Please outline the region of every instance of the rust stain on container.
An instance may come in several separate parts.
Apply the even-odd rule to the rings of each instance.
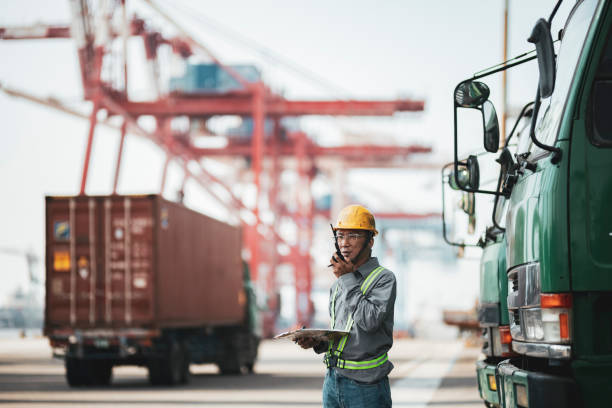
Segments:
[[[244,318],[244,306],[235,295],[242,290],[241,234],[238,227],[231,226],[154,195],[140,196],[46,197],[46,292],[45,331],[64,327],[81,328],[113,328],[136,327],[154,328],[175,327],[191,327],[241,323]]]

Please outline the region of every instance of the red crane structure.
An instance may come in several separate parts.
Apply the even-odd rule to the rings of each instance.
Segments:
[[[0,39],[11,40],[54,38],[71,38],[76,42],[84,99],[92,103],[79,194],[86,194],[90,160],[100,111],[105,111],[107,117],[118,116],[122,118],[121,133],[114,174],[113,195],[117,191],[126,133],[134,133],[150,139],[167,154],[159,192],[164,192],[168,163],[175,160],[183,165],[185,179],[191,178],[232,212],[243,223],[246,251],[253,279],[271,295],[276,294],[275,271],[280,264],[291,263],[295,274],[297,321],[308,325],[313,314],[313,307],[310,297],[312,277],[310,254],[313,232],[314,205],[310,185],[317,172],[316,159],[323,157],[335,157],[353,165],[370,161],[379,162],[432,151],[428,146],[348,145],[336,147],[324,147],[316,144],[303,132],[283,129],[282,118],[309,115],[349,116],[390,116],[397,112],[424,110],[424,101],[406,99],[388,100],[290,100],[273,92],[260,80],[248,80],[234,68],[223,64],[208,48],[191,37],[169,16],[152,1],[144,0],[176,28],[179,35],[170,39],[138,17],[128,17],[125,0],[90,2],[86,0],[70,0],[72,21],[69,26],[0,27]],[[192,93],[176,91],[163,92],[159,74],[160,51],[164,46],[185,60],[195,54],[205,56],[224,71],[238,86],[230,90]],[[222,115],[235,115],[252,119],[252,133],[246,138],[228,138],[226,147],[219,148],[203,148],[196,145],[192,131],[176,131],[172,124],[176,120],[189,121],[191,130],[197,124],[206,126],[207,120]],[[228,184],[206,169],[201,158],[245,158],[250,165],[250,180],[255,187],[256,197],[254,206],[247,206]],[[153,100],[135,101],[128,96],[128,51],[127,42],[129,37],[141,37],[154,85],[155,95]],[[279,189],[284,162],[289,158],[294,161],[300,188],[290,204],[283,202]],[[296,240],[286,240],[278,231],[282,217],[291,219],[299,232]],[[265,223],[260,216],[263,205],[274,214],[274,222]],[[154,117],[155,128],[147,127],[139,119],[144,116]],[[277,296],[269,296],[268,305],[271,310],[278,310]],[[281,244],[290,249],[281,255],[278,249]],[[263,174],[271,181],[262,186]],[[268,272],[261,277],[264,263]],[[270,130],[266,122],[272,122]]]

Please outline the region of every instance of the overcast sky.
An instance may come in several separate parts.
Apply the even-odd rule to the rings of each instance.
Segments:
[[[340,131],[355,130],[371,134],[373,143],[398,142],[432,145],[435,152],[428,161],[442,162],[451,160],[452,138],[452,91],[457,83],[477,71],[500,62],[502,56],[503,0],[451,0],[431,2],[415,1],[315,0],[300,2],[223,0],[219,1],[173,0],[170,13],[226,63],[254,63],[263,70],[265,80],[272,88],[291,98],[336,98],[339,93],[326,90],[292,73],[274,61],[280,57],[324,78],[352,98],[423,98],[427,108],[423,114],[403,114],[379,120],[313,120],[304,122],[305,127],[320,143],[335,143]],[[0,247],[30,248],[41,258],[44,254],[44,194],[77,194],[87,129],[87,122],[0,93]],[[0,41],[0,83],[43,96],[53,96],[87,110],[87,105],[79,104],[82,95],[75,44],[70,40],[41,40],[37,41]],[[405,211],[439,210],[439,189],[425,176],[394,172],[360,171],[349,177],[348,191],[363,191],[360,184],[375,185],[389,195]],[[126,147],[121,193],[157,192],[164,156],[149,143],[131,138]],[[40,23],[69,23],[68,0],[3,0],[0,4],[0,26]],[[509,56],[532,49],[526,40],[536,19],[549,16],[554,1],[524,1],[510,0]],[[100,129],[94,149],[88,192],[103,194],[110,192],[115,151],[118,138],[114,132]],[[520,107],[533,97],[537,77],[535,63],[508,74],[510,107]],[[18,284],[25,285],[25,260],[0,254],[0,300]],[[142,50],[135,41],[131,51],[133,68],[130,92],[135,97],[146,96],[150,89],[142,65]],[[170,34],[173,29],[138,0],[127,0],[130,7]],[[498,107],[501,99],[500,75],[490,81],[492,99]],[[247,48],[227,38],[227,29],[239,37],[260,46]],[[556,33],[572,2],[566,0],[552,29]],[[200,209],[205,199],[194,192],[189,199]],[[171,186],[181,182],[173,172],[169,181]],[[225,31],[221,33],[211,21],[217,22]],[[411,194],[422,187],[424,194]]]

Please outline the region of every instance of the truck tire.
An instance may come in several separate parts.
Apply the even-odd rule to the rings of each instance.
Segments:
[[[173,341],[170,345],[169,349],[166,355],[160,358],[154,358],[150,359],[148,364],[149,380],[152,385],[175,385],[183,382],[185,377],[185,354],[183,349],[178,342]]]
[[[190,379],[190,366],[191,358],[189,345],[187,341],[183,341],[185,342],[181,342],[181,346],[183,358],[183,362],[181,374],[181,378],[180,383],[185,384],[189,383]]]
[[[65,357],[65,363],[66,379],[68,384],[72,387],[76,387],[86,385],[87,378],[87,374],[83,368],[83,360],[73,357]]]
[[[254,373],[254,366],[257,359],[258,350],[259,342],[259,338],[253,335],[249,335],[249,351],[248,355],[247,362],[245,366],[247,370],[250,374]]]
[[[226,354],[224,359],[225,360],[217,363],[217,364],[221,374],[224,375],[237,375],[241,374],[241,366],[238,357],[237,352],[232,355]]]
[[[147,365],[149,382],[153,385],[164,385],[164,378],[162,374],[161,359],[159,358],[150,358]]]
[[[113,365],[107,361],[101,360],[94,360],[89,362],[89,369],[93,380],[93,384],[98,385],[109,385],[111,382]]]
[[[65,361],[66,377],[68,384],[73,387],[95,385],[110,385],[112,374],[112,365],[110,362],[102,360],[90,360],[73,357],[66,357]]]
[[[241,363],[243,351],[239,346],[239,331],[234,329],[229,329],[221,332],[221,349],[216,364],[218,367],[221,375],[236,375],[241,374]]]

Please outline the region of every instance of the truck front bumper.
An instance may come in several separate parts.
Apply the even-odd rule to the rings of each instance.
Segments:
[[[480,397],[485,401],[495,406],[500,406],[499,398],[497,390],[498,389],[496,377],[496,365],[489,364],[484,360],[476,361],[476,368]]]
[[[575,381],[571,378],[520,369],[512,364],[510,360],[505,360],[497,365],[496,375],[500,400],[503,408],[545,408],[549,407],[562,408],[572,408],[579,407],[578,387]]]

